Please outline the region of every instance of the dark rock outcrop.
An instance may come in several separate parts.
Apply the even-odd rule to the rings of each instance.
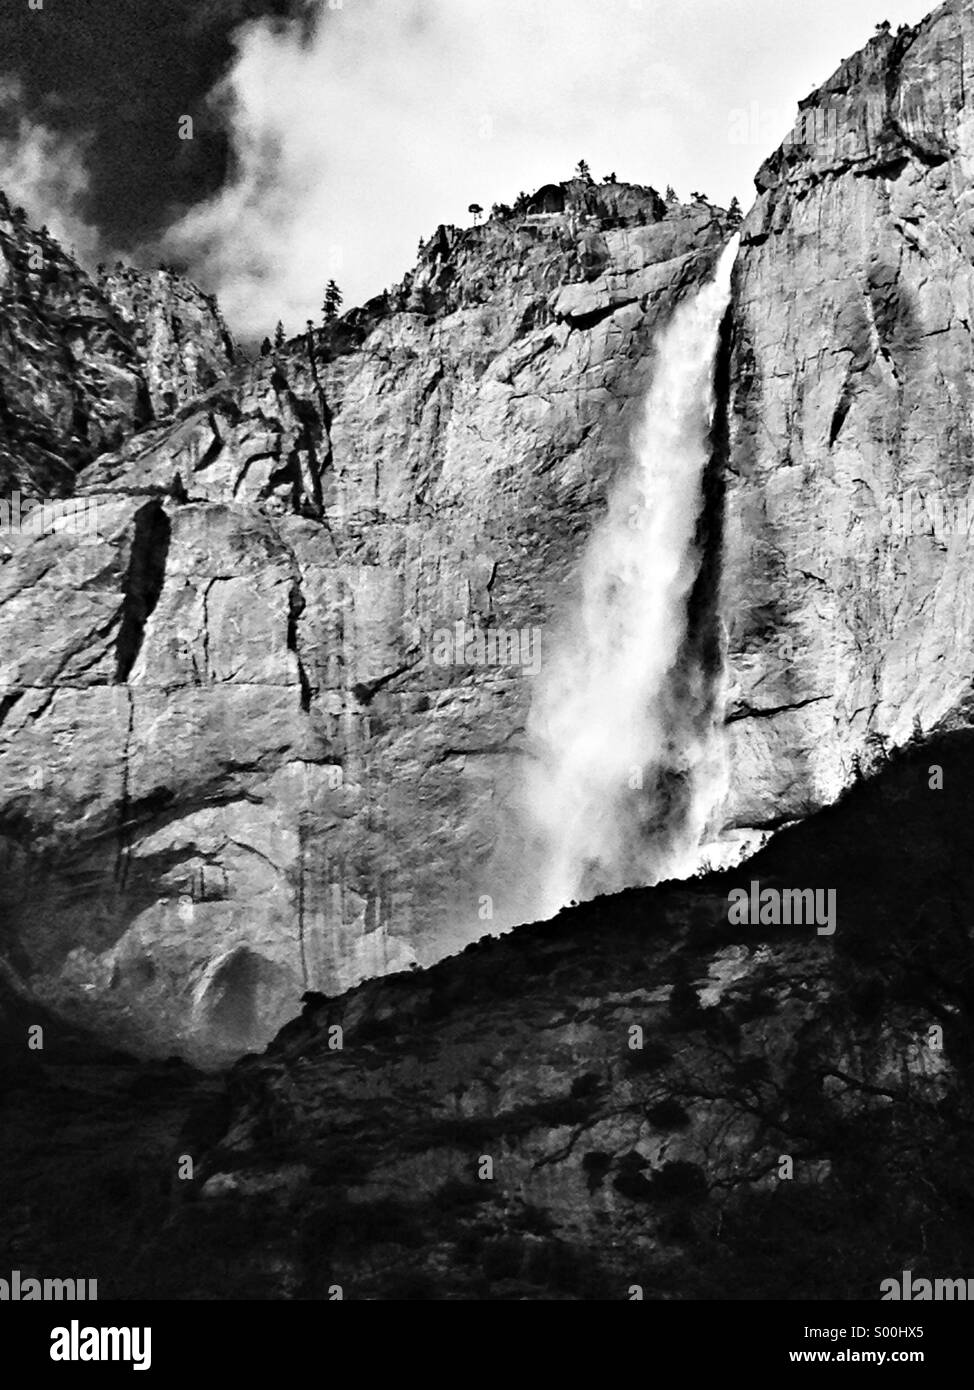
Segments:
[[[965,731],[910,749],[835,806],[781,835],[738,872],[606,898],[474,947],[429,969],[369,982],[337,999],[314,995],[263,1056],[242,1059],[224,1084],[181,1067],[137,1067],[52,1039],[50,1054],[25,1052],[23,1010],[10,1024],[0,1165],[7,1196],[0,1259],[20,1269],[77,1266],[98,1277],[101,1297],[332,1297],[337,1285],[346,1299],[628,1299],[635,1284],[647,1299],[877,1299],[885,1277],[966,1277],[973,1233],[971,1132],[974,1125],[974,984],[970,922],[974,885],[965,838],[974,808],[974,735]],[[819,935],[816,926],[729,925],[728,893],[751,884],[835,891],[834,935]]]

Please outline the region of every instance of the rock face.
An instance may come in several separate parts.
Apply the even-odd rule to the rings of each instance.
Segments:
[[[21,990],[125,1043],[212,1061],[265,1043],[307,989],[329,992],[442,955],[529,912],[519,804],[533,672],[576,599],[577,558],[629,453],[658,329],[710,273],[730,223],[705,205],[666,208],[652,188],[556,184],[466,232],[440,227],[400,286],[276,354],[236,365],[210,302],[166,274],[115,273],[96,286],[49,246],[35,272],[29,252],[44,240],[9,218],[0,228],[12,325],[0,331],[0,381],[7,482],[72,498],[84,510],[80,536],[59,519],[41,536],[9,540],[0,579],[0,855],[5,964]],[[971,479],[972,168],[972,0],[950,0],[915,30],[879,35],[803,103],[795,136],[758,173],[759,197],[745,224],[720,366],[714,464],[707,482],[704,562],[691,601],[692,642],[715,689],[713,625],[726,631],[728,797],[720,814],[726,847],[819,808],[911,731],[968,722],[973,608],[966,526]]]
[[[879,1298],[881,1280],[904,1269],[961,1273],[973,1230],[967,1192],[974,1019],[968,909],[974,882],[965,848],[971,810],[974,737],[967,731],[896,757],[878,779],[766,847],[743,871],[604,899],[470,950],[420,975],[370,982],[342,999],[313,999],[262,1058],[245,1059],[232,1073],[226,1134],[199,1164],[200,1203],[184,1219],[188,1246],[218,1217],[266,1234],[249,1242],[240,1273],[269,1295],[326,1297],[335,1283],[351,1298],[560,1298],[626,1300],[634,1284],[652,1298]],[[835,893],[833,926],[728,925],[728,894],[759,885],[828,885]],[[950,794],[929,789],[929,763],[942,765]]]
[[[212,1059],[262,1044],[295,1009],[303,989],[336,990],[373,975],[436,958],[517,912],[516,836],[509,810],[533,670],[520,637],[537,635],[567,600],[577,552],[621,463],[652,365],[653,335],[678,301],[708,276],[728,227],[709,207],[666,209],[652,189],[564,185],[562,211],[502,215],[465,233],[441,227],[404,283],[309,341],[230,372],[195,408],[145,430],[80,473],[75,493],[88,521],[83,545],[57,531],[31,541],[2,570],[4,720],[1,727],[3,898],[10,962],[23,986],[60,1011],[135,1045]],[[192,386],[192,367],[169,328],[179,304],[138,301],[134,276],[106,282],[125,319],[156,325],[149,345],[138,338],[153,400],[165,399],[170,379]]]
[[[150,418],[147,388],[134,344],[122,331],[116,313],[85,274],[66,256],[56,242],[29,228],[0,201],[0,476],[4,497],[19,488],[34,496],[63,496],[72,489],[75,472],[101,450],[114,447]]]
[[[974,4],[949,0],[914,30],[877,36],[802,104],[794,136],[757,174],[758,200],[746,220],[736,279],[730,349],[722,607],[729,636],[729,722],[733,790],[726,814],[730,827],[772,826],[826,802],[886,743],[902,743],[917,720],[925,728],[969,718],[974,568],[967,530],[974,478],[971,416],[974,228],[970,190],[974,153]]]
[[[116,310],[141,359],[153,413],[158,420],[169,416],[213,387],[235,361],[236,350],[214,300],[166,268],[149,273],[118,265],[113,273],[102,277],[99,287]]]
[[[30,227],[21,209],[12,209],[0,194],[0,492],[6,498],[19,489],[25,497],[61,498],[73,491],[75,475],[97,455],[118,446],[136,430],[194,399],[233,363],[234,350],[215,306],[194,288],[170,275],[124,271],[96,283],[65,253],[55,239]]]
[[[462,1298],[718,1297],[869,1298],[902,1269],[963,1276],[971,1239],[974,1030],[967,833],[972,803],[969,553],[971,295],[974,236],[966,208],[974,127],[967,113],[974,2],[951,0],[914,31],[878,36],[803,105],[803,128],[760,172],[722,342],[715,447],[690,618],[702,670],[718,617],[726,632],[729,791],[722,833],[743,838],[796,819],[743,869],[602,900],[417,970],[520,912],[517,794],[534,662],[574,599],[575,562],[628,451],[660,324],[708,276],[730,226],[707,207],[664,209],[653,190],[561,184],[465,233],[441,227],[400,287],[257,363],[236,362],[210,301],[168,276],[119,272],[94,284],[47,239],[1,209],[0,429],[2,487],[60,499],[39,533],[6,533],[0,555],[0,1083],[14,1121],[1,1127],[0,1171],[14,1198],[3,1240],[10,1267],[65,1268],[55,1253],[96,1251],[107,1288],[147,1296],[308,1296]],[[729,891],[752,884],[837,895],[835,933],[729,922]],[[267,1054],[237,1063],[226,1091],[180,1062],[139,1067],[81,1034],[210,1063],[261,1047],[285,1023]],[[197,1161],[193,1188],[165,1187],[176,1153]],[[24,1057],[25,1026],[40,1018],[53,1047]],[[25,1137],[40,1153],[38,1173],[23,1163]]]
[[[0,1264],[29,1272],[79,1268],[98,1278],[100,1298],[332,1298],[337,1284],[345,1299],[579,1300],[674,1299],[879,1299],[883,1279],[967,1277],[973,1233],[974,1025],[970,928],[974,877],[966,850],[974,804],[974,734],[963,730],[910,750],[836,806],[781,834],[741,871],[601,899],[419,971],[368,982],[341,998],[313,996],[262,1057],[243,1058],[222,1085],[180,1066],[107,1057],[51,1020],[43,1053],[24,1048],[25,1022],[38,1023],[37,1009],[7,1012],[0,988],[0,1042],[8,1041],[0,1154],[6,1218],[0,1227]],[[795,926],[728,923],[728,892],[752,884],[834,890],[833,935],[819,935],[825,916]],[[929,764],[943,767],[944,790],[929,789]],[[192,1182],[175,1177],[184,1155],[194,1158]]]

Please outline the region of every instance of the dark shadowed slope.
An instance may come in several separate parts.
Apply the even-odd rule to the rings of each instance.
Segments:
[[[0,1261],[25,1269],[76,1268],[101,1278],[105,1295],[324,1297],[339,1283],[346,1298],[621,1299],[638,1283],[648,1298],[878,1298],[880,1280],[901,1271],[966,1278],[974,1235],[972,895],[969,842],[974,796],[974,736],[961,731],[901,754],[832,809],[785,833],[737,873],[600,900],[422,970],[370,982],[334,1000],[314,996],[262,1057],[245,1058],[229,1075],[229,1095],[181,1067],[134,1068],[11,1052],[2,1136],[7,1218]],[[754,879],[766,886],[835,889],[838,927],[830,938],[809,927],[728,927],[727,891]],[[195,1158],[194,1180],[177,1180],[179,1154]],[[943,790],[931,790],[931,766],[943,768]],[[97,1127],[90,1119],[89,1094],[102,1109]]]

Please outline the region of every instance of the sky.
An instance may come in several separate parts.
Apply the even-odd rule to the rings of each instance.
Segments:
[[[36,11],[24,0],[5,0],[0,17],[0,187],[89,262],[121,258],[148,265],[169,260],[218,298],[232,329],[245,340],[271,333],[278,318],[291,333],[319,315],[326,280],[337,280],[349,308],[396,282],[415,261],[417,243],[442,223],[469,224],[468,206],[512,201],[519,191],[567,178],[582,157],[595,175],[703,193],[725,206],[734,195],[750,206],[755,171],[790,129],[798,101],[871,37],[876,22],[917,23],[932,7],[929,0],[892,0],[876,11],[854,0],[465,0],[48,0]]]

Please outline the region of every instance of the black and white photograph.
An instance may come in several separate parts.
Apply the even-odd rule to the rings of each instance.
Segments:
[[[637,1302],[619,1324],[686,1369],[785,1372],[804,1362],[948,1368],[974,1297],[974,0],[898,0],[885,12],[854,0],[58,0],[0,0],[0,1329],[42,1375],[247,1373],[252,1339],[349,1337],[345,1302]],[[229,1361],[192,1348],[211,1317]]]

